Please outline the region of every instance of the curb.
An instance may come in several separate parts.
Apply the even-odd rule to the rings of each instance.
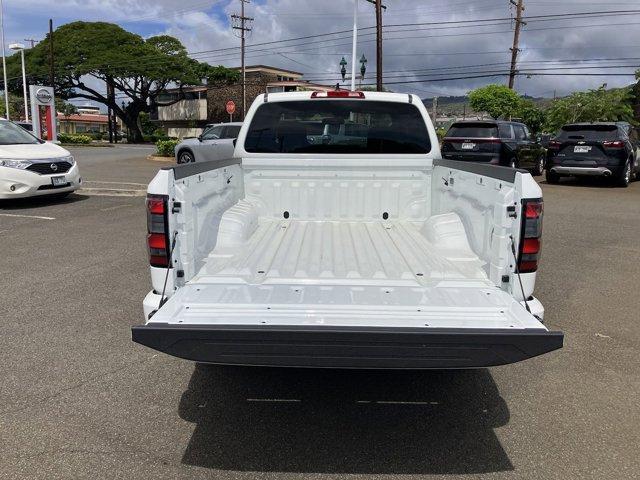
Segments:
[[[147,156],[147,159],[151,161],[161,162],[170,163],[175,163],[175,158],[173,157],[168,157],[152,155],[148,155],[150,156]]]
[[[98,188],[81,188],[74,193],[80,194],[84,194],[90,196],[113,196],[136,197],[145,197],[147,192],[144,190],[130,190],[120,189]]]

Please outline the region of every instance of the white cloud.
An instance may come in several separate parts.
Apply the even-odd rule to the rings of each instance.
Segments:
[[[412,27],[387,28],[385,32],[384,57],[385,75],[389,86],[400,91],[414,91],[423,96],[467,93],[470,88],[487,83],[505,81],[504,77],[435,82],[433,74],[438,73],[445,77],[470,76],[472,71],[483,72],[507,71],[512,37],[510,21],[499,22],[483,27],[471,24],[450,25],[443,22],[491,18],[508,18],[511,13],[505,0],[407,0],[399,3],[389,0],[384,19],[385,25],[432,22],[436,24]],[[5,0],[5,9],[19,16],[32,9],[65,18],[122,22],[138,18],[143,23],[124,23],[125,28],[147,34],[167,33],[178,37],[191,52],[209,51],[195,57],[214,64],[239,65],[238,50],[219,50],[239,46],[239,40],[233,35],[226,16],[239,10],[239,1],[163,0]],[[626,24],[640,23],[640,15],[583,19],[565,19],[561,21],[530,21],[522,34],[521,70],[563,66],[549,61],[570,60],[594,59],[639,57],[635,53],[640,42],[640,27]],[[307,0],[262,0],[247,5],[247,16],[256,17],[248,45],[351,29],[352,15],[350,2]],[[328,37],[249,48],[247,63],[266,63],[303,72],[307,78],[329,83],[339,78],[339,61],[344,54],[350,62],[350,40],[347,32],[328,42]],[[548,73],[572,73],[581,75],[518,77],[517,86],[521,93],[550,95],[555,89],[560,95],[575,89],[594,88],[605,82],[612,86],[629,84],[633,78],[614,75],[621,70],[602,68],[598,70],[544,71]],[[566,5],[546,3],[531,4],[525,12],[529,16],[608,9],[604,3],[582,4],[578,2]],[[375,68],[375,46],[373,30],[363,31],[357,57],[364,53],[368,59],[367,83],[372,82]],[[361,0],[361,27],[374,25],[373,6]],[[585,72],[610,74],[606,77],[586,76]],[[617,61],[607,65],[633,64],[628,61]],[[391,85],[400,81],[420,81],[416,83]],[[459,69],[470,65],[486,65],[475,68]],[[210,6],[215,3],[218,8],[212,13]]]

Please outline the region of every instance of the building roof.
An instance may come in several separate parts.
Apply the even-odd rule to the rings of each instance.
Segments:
[[[277,74],[285,74],[298,76],[302,77],[303,73],[271,66],[263,65],[253,65],[244,67],[246,72],[264,71]],[[234,67],[233,70],[240,70],[242,67]]]
[[[74,114],[66,116],[62,113],[58,112],[57,117],[59,121],[77,122],[94,123],[108,123],[108,115],[84,114]]]

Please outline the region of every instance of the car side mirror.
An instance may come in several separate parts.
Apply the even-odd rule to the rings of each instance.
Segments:
[[[197,138],[199,142],[202,142],[203,141],[203,137],[202,134],[197,137]]]
[[[234,139],[233,139],[232,143],[235,148],[237,144],[237,138],[236,138]]]

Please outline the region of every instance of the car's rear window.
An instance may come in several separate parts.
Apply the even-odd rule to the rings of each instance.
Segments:
[[[570,140],[601,141],[609,141],[616,140],[618,136],[618,128],[614,125],[595,125],[591,126],[579,125],[564,126],[559,133],[558,139],[563,140]]]
[[[321,154],[427,154],[431,149],[429,135],[424,119],[415,105],[390,102],[381,102],[362,100],[320,100],[277,102],[262,104],[255,114],[249,127],[244,146],[246,151],[254,153]]]
[[[456,124],[452,125],[446,135],[446,137],[457,138],[498,138],[498,128],[496,124],[479,123],[475,124]]]

